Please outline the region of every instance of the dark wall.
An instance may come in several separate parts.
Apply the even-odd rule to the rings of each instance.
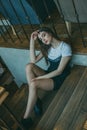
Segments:
[[[29,23],[35,24],[39,24],[40,23],[35,12],[32,8],[31,5],[28,4],[26,0],[0,0],[0,13],[6,17],[6,18],[11,19],[9,20],[13,23],[11,24],[20,24],[20,20],[22,24],[31,24]],[[22,6],[21,5],[21,1],[23,5],[27,13],[28,14],[25,13]],[[30,20],[27,20],[27,16],[29,19]],[[14,9],[12,7],[13,4]],[[11,4],[12,2],[12,6]],[[13,10],[15,9],[15,11]]]
[[[47,16],[51,14],[56,7],[56,6],[53,0],[27,0],[27,1],[32,7],[35,11],[39,17],[39,18],[42,22]]]
[[[10,21],[13,23],[11,24],[21,24],[19,23],[24,24],[40,24],[40,22],[42,23],[44,19],[48,16],[48,13],[51,13],[55,7],[55,2],[54,4],[53,0],[46,0],[46,7],[44,4],[45,0],[44,1],[42,0],[0,0],[0,13],[7,18],[11,20]],[[23,8],[21,4],[22,1],[23,7],[24,5],[24,9]],[[25,8],[26,12],[26,14],[24,10]],[[38,17],[39,15],[39,19]]]

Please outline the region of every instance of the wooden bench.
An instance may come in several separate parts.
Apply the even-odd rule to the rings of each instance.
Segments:
[[[86,67],[81,67],[81,66],[75,66],[72,68],[72,71],[71,74],[66,79],[61,87],[58,92],[56,93],[56,95],[46,111],[45,113],[35,128],[35,130],[53,130],[54,129],[54,130],[71,130],[71,129],[68,129],[68,127],[67,126],[70,125],[68,122],[69,122],[70,119],[70,123],[72,121],[73,118],[71,118],[71,116],[73,117],[74,115],[72,116],[72,111],[76,112],[76,111],[74,111],[74,107],[75,107],[75,110],[77,109],[77,107],[80,105],[80,102],[81,102],[81,104],[83,104],[83,102],[81,102],[81,100],[84,93],[86,93],[86,87],[81,87],[82,84],[82,79],[84,81],[83,83],[84,85],[85,86],[84,82],[87,81],[87,76],[85,77],[85,74],[87,75],[87,72],[85,70]],[[76,97],[76,92],[75,92],[77,89],[78,93],[83,93],[81,94],[81,98],[79,94],[77,94],[77,97]],[[64,128],[64,129],[59,129],[60,124],[62,128]],[[72,104],[74,100],[74,103],[76,103],[76,104],[74,104],[74,106],[73,106],[73,104]],[[87,108],[87,107],[84,107],[84,109]],[[72,102],[71,102],[71,99],[72,99]],[[75,100],[77,101],[75,102]],[[84,104],[84,106],[86,105]],[[75,105],[77,106],[75,107]],[[60,119],[59,121],[58,119]],[[73,130],[75,130],[74,128]],[[74,96],[75,96],[75,99]],[[84,88],[82,89],[82,88]],[[75,93],[75,95],[74,94]],[[72,97],[73,96],[73,98]],[[73,107],[73,109],[72,108]],[[63,113],[65,113],[63,114]],[[65,115],[63,116],[63,115]],[[63,126],[65,126],[63,127]],[[81,85],[80,85],[81,84]],[[79,87],[80,87],[80,88]],[[69,104],[69,105],[68,105]],[[70,112],[71,112],[71,113]],[[76,113],[75,113],[76,114]],[[70,114],[71,114],[71,115]],[[80,117],[79,117],[80,118]],[[82,119],[83,120],[83,119]],[[81,121],[82,122],[82,121]],[[78,122],[79,123],[79,122]],[[77,129],[76,130],[77,130]]]
[[[82,127],[84,122],[87,117],[87,69],[86,67],[85,71],[81,77],[81,78],[76,87],[72,95],[64,109],[61,115],[58,119],[55,126],[54,130],[80,130]]]

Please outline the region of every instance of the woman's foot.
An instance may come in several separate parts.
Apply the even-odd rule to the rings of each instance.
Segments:
[[[21,122],[24,128],[27,130],[31,127],[32,127],[33,123],[33,121],[31,117],[30,117],[26,119],[22,119]]]
[[[40,98],[38,98],[36,103],[34,107],[34,111],[37,116],[43,115],[42,114],[42,100],[41,102]]]

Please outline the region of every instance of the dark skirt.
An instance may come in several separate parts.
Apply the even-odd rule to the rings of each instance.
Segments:
[[[70,63],[68,63],[63,72],[61,72],[63,73],[59,75],[52,78],[51,78],[53,81],[54,85],[54,89],[52,90],[56,90],[60,88],[60,87],[63,83],[65,79],[70,73],[71,68],[69,64]],[[59,62],[56,63],[52,62],[51,61],[50,65],[47,70],[47,73],[49,73],[57,69],[59,64]]]

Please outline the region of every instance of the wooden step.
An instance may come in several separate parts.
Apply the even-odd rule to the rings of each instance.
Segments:
[[[25,110],[26,104],[26,100],[25,100],[27,95],[26,94],[26,90],[27,90],[25,85],[22,85],[24,86],[20,86],[22,87],[16,91],[14,95],[9,98],[9,95],[7,98],[4,102],[0,108],[0,117],[2,117],[1,119],[6,123],[9,128],[9,129],[16,130],[18,127],[19,126],[21,127],[20,123],[21,115],[23,115],[23,111]],[[3,100],[4,98],[7,93],[4,95],[3,96]],[[0,98],[2,102],[1,95],[0,97]],[[2,103],[1,101],[0,104]]]
[[[14,97],[11,97],[8,103],[8,99],[6,103],[7,105],[10,109],[16,116],[18,120],[20,120],[22,115],[23,115],[24,109],[25,111],[27,101],[28,89],[27,85],[22,85],[16,92],[13,96]]]
[[[63,20],[58,11],[56,7],[52,13],[52,14],[45,19],[42,25],[23,25],[23,27],[26,32],[28,37],[30,38],[31,33],[35,30],[39,29],[40,26],[46,26],[50,27],[51,25],[51,28],[54,27],[59,37],[64,39],[65,38],[69,35],[66,34],[66,27]],[[15,36],[13,33],[13,32],[12,28],[9,28],[9,32],[12,38],[13,38],[13,42],[10,38],[6,32],[4,36],[6,40],[6,42],[0,35],[0,47],[16,48],[23,49],[29,49],[29,41],[26,37],[23,31],[23,30],[20,25],[14,25],[14,27],[16,31],[22,42],[21,43],[19,39],[16,34]],[[81,37],[79,26],[77,23],[71,23],[71,36],[72,40],[73,52],[76,53],[83,54],[81,53],[86,54],[87,54],[87,47],[85,48],[83,45],[83,43]],[[83,37],[85,37],[86,45],[87,45],[87,23],[80,23],[80,24],[82,31]],[[37,51],[39,49],[37,45],[36,47]],[[75,40],[73,42],[73,36]]]
[[[20,121],[23,116],[26,106],[27,102],[28,94],[28,86],[26,85],[22,85],[16,92],[13,97],[8,101],[10,102],[6,102],[6,103],[11,110],[12,112],[13,110],[13,112],[16,116],[19,121]],[[42,100],[43,106],[43,114],[42,115],[44,114],[49,105],[53,99],[56,93],[56,91],[52,92],[48,91],[50,92],[40,91],[39,92],[39,96]],[[38,120],[34,113],[34,111],[32,111],[32,117],[34,120],[35,121],[33,127],[36,126],[36,125],[39,121],[42,116],[40,117],[38,117]]]
[[[52,130],[54,127],[56,122],[60,116],[62,112],[64,109],[64,108],[72,95],[72,94],[74,91],[76,87],[76,86],[78,83],[82,75],[85,70],[85,67],[79,66],[74,66],[72,69],[71,73],[66,79],[61,87],[57,93],[54,99],[53,100],[45,113],[36,127],[35,130]]]
[[[82,74],[81,78],[76,87],[73,93],[64,109],[57,121],[55,126],[54,130],[80,130],[82,128],[83,124],[87,117],[87,68],[86,68],[84,73]]]

